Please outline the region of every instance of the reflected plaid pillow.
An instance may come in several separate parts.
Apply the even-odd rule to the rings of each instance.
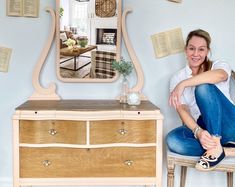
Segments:
[[[116,53],[103,51],[96,51],[95,59],[96,63],[95,71],[96,77],[97,78],[105,79],[108,78],[112,78],[114,77],[116,73],[114,69],[112,67],[112,61],[116,59]]]

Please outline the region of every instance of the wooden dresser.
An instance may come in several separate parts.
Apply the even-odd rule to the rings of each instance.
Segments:
[[[157,185],[157,187],[161,187],[162,175],[162,129],[163,117],[159,109],[148,101],[144,101],[138,106],[130,106],[126,104],[121,104],[115,100],[76,100],[42,101],[38,100],[36,101],[28,101],[17,108],[13,118],[14,178],[14,187],[24,186],[45,185],[152,185]]]

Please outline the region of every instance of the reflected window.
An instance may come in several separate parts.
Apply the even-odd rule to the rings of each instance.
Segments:
[[[82,2],[74,1],[72,8],[72,14],[71,25],[77,28],[78,30],[77,32],[87,36],[88,32],[88,19],[87,15],[88,9],[88,2]]]

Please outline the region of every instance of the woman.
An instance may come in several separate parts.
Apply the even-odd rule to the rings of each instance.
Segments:
[[[210,51],[210,47],[211,39],[209,33],[203,30],[199,29],[191,32],[189,34],[186,41],[185,51],[188,62],[187,66],[176,73],[172,78],[170,84],[170,92],[169,102],[177,111],[183,123],[183,125],[171,131],[166,138],[167,144],[170,150],[179,154],[191,156],[201,156],[195,167],[200,170],[213,170],[225,156],[224,151],[222,146],[232,145],[235,140],[235,106],[230,97],[229,90],[229,84],[231,73],[231,68],[227,63],[220,61],[211,62],[207,56]]]

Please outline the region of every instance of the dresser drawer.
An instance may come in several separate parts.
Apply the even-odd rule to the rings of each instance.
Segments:
[[[118,143],[152,143],[156,142],[156,128],[155,121],[153,120],[120,120],[106,120],[104,121],[91,121],[90,124],[90,136],[91,136],[90,140],[91,144],[97,144]]]
[[[56,178],[63,177],[67,178],[72,177],[154,177],[156,174],[156,161],[156,151],[155,147],[139,148],[129,148],[125,147],[107,148],[88,149],[66,148],[25,148],[21,147],[20,150],[20,177],[25,178]]]
[[[50,120],[21,120],[20,123],[20,143],[42,144],[45,143],[57,143],[78,144],[85,144],[86,140],[86,123],[82,121],[66,121],[60,120],[56,121]]]

